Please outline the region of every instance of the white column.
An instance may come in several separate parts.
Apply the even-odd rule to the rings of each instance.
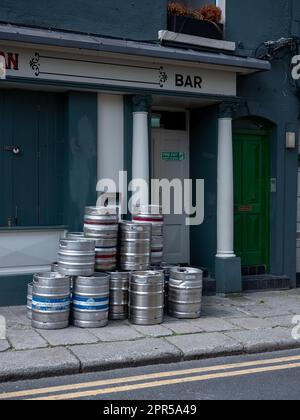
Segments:
[[[124,99],[122,95],[98,94],[98,149],[97,153],[98,175],[98,180],[106,178],[112,179],[118,186],[119,171],[123,171],[124,165]]]
[[[233,151],[232,128],[232,120],[233,104],[222,104],[221,109],[220,107],[221,112],[218,123],[218,185],[217,192],[218,196],[217,205],[217,258],[235,258],[234,247],[234,189],[233,166]]]
[[[143,188],[141,191],[141,204],[145,205],[149,204],[150,173],[150,167],[149,163],[150,159],[149,146],[149,128],[148,124],[149,110],[151,103],[151,97],[143,96],[135,96],[133,99],[134,108],[133,117],[133,133],[132,156],[132,180],[144,180],[147,184],[148,188]]]

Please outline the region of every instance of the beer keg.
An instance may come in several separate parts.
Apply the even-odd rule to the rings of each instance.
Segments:
[[[136,272],[131,274],[129,292],[129,319],[131,323],[138,325],[152,325],[161,324],[164,319],[164,276],[162,272],[150,271],[144,272]]]
[[[181,319],[192,319],[199,318],[201,315],[203,281],[203,273],[201,270],[193,268],[184,268],[179,267],[175,268],[172,268],[170,272],[170,277],[168,291],[169,294],[168,299],[168,312],[170,316]]]
[[[34,275],[32,297],[32,326],[37,329],[54,330],[66,328],[69,324],[70,310],[70,278],[59,274],[51,272],[52,273],[43,273]]]

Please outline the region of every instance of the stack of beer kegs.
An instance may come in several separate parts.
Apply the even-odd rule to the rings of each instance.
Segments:
[[[164,225],[164,217],[162,213],[162,208],[159,206],[155,206],[144,206],[136,207],[135,212],[133,219],[134,222],[140,224],[152,224],[151,250],[151,265],[158,265],[162,263],[163,259]]]
[[[84,233],[86,238],[93,239],[95,240],[96,252],[96,257],[95,272],[104,272],[116,270],[117,262],[118,229],[119,217],[116,207],[86,207],[84,219]]]
[[[151,224],[145,224],[141,225],[131,222],[124,221],[120,223],[120,259],[119,264],[122,271],[143,271],[148,270],[150,265],[151,243]]]

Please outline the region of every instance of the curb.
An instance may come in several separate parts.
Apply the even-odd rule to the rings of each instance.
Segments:
[[[120,360],[112,360],[103,364],[103,361],[90,363],[82,362],[70,348],[42,349],[45,350],[56,350],[61,352],[68,356],[69,360],[64,360],[64,363],[52,367],[46,365],[38,367],[33,365],[24,367],[16,367],[17,363],[14,363],[14,355],[20,355],[24,353],[28,354],[28,351],[9,352],[5,354],[10,355],[11,365],[14,365],[14,369],[7,368],[7,369],[0,371],[0,379],[1,383],[25,380],[58,377],[96,372],[106,372],[112,370],[139,367],[153,366],[160,364],[164,365],[181,362],[190,361],[214,359],[220,357],[226,357],[251,354],[264,354],[270,352],[289,350],[294,350],[300,347],[300,342],[293,343],[269,344],[258,344],[237,350],[213,351],[205,354],[201,353],[192,355],[185,355],[174,347],[174,352],[167,355],[160,355],[149,357],[145,357],[141,359],[126,361]],[[34,352],[41,352],[41,350],[34,350]]]

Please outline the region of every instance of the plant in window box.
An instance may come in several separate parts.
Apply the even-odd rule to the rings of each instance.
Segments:
[[[203,6],[193,11],[188,9],[188,8],[179,2],[169,1],[168,6],[168,30],[179,33],[214,39],[223,39],[223,25],[221,24],[222,16],[222,12],[220,8],[213,5],[209,5]]]

